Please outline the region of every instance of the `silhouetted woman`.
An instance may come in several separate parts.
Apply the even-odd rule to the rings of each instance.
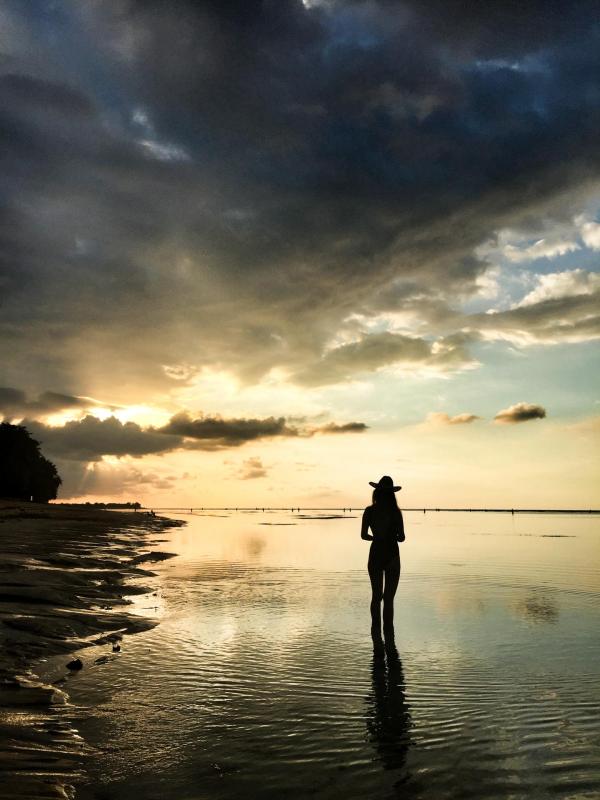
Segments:
[[[361,538],[372,542],[369,553],[368,570],[372,588],[371,610],[373,642],[376,646],[381,640],[381,602],[383,598],[383,618],[384,634],[393,641],[393,603],[400,576],[400,559],[398,543],[405,539],[402,513],[398,507],[395,494],[402,487],[394,486],[391,476],[383,476],[378,483],[369,482],[374,487],[373,504],[365,509],[362,519]],[[369,535],[369,527],[373,533]]]

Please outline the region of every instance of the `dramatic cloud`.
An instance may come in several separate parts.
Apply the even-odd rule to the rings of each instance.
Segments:
[[[474,414],[468,413],[463,413],[453,416],[451,416],[444,412],[432,412],[427,415],[426,420],[427,423],[435,425],[459,425],[468,424],[480,419],[480,417]]]
[[[542,419],[546,417],[546,410],[543,406],[536,404],[530,404],[523,402],[516,404],[498,412],[494,418],[495,422],[503,424],[514,424],[524,422],[535,419]]]
[[[584,213],[598,173],[599,153],[595,78],[600,57],[593,26],[595,3],[577,1],[549,11],[547,3],[337,2],[148,2],[99,0],[40,5],[7,0],[2,21],[14,33],[3,41],[0,75],[0,128],[2,137],[3,221],[0,226],[0,359],[5,383],[16,384],[25,371],[40,392],[46,386],[68,386],[74,374],[85,393],[126,402],[141,390],[165,393],[186,383],[201,367],[224,369],[251,383],[277,368],[305,386],[321,385],[397,364],[437,370],[441,375],[475,362],[466,347],[451,354],[434,352],[437,322],[424,313],[438,302],[452,309],[474,293],[490,264],[474,250],[507,226]],[[351,314],[376,315],[384,308],[397,313],[415,308],[420,330],[390,331],[396,340],[370,330],[359,342],[330,349]],[[584,341],[592,332],[584,318],[556,327],[554,337],[536,333],[536,321],[509,318],[504,325],[531,324],[535,341]],[[571,240],[561,245],[546,241],[527,257],[574,251]],[[446,328],[444,336],[490,328],[482,318]],[[595,247],[597,222],[586,217],[578,246]]]

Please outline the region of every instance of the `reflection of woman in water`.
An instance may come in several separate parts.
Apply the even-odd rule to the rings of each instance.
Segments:
[[[381,635],[381,602],[383,598],[383,624],[386,640],[393,642],[393,603],[400,576],[400,560],[398,542],[404,541],[404,529],[402,513],[398,507],[395,494],[401,487],[395,486],[391,477],[383,476],[378,483],[369,482],[374,487],[373,504],[365,509],[362,519],[361,538],[372,542],[369,553],[368,570],[372,588],[371,610],[373,642],[377,650],[382,644]],[[369,527],[373,533],[369,535]]]
[[[396,772],[394,787],[406,789],[406,761],[411,742],[410,732],[412,725],[410,709],[405,696],[405,681],[401,662],[397,654],[392,659],[388,653],[388,665],[386,670],[384,662],[374,658],[372,670],[372,690],[366,698],[366,723],[369,739],[375,748],[384,768]]]

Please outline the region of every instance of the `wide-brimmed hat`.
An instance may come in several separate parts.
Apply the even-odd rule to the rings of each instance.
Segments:
[[[374,487],[375,489],[392,491],[396,492],[403,488],[399,486],[395,486],[393,481],[391,477],[386,475],[381,478],[378,483],[369,481],[370,486]]]

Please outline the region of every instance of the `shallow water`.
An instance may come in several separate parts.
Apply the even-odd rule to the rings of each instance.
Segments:
[[[597,518],[460,514],[406,514],[407,542],[401,546],[402,575],[396,601],[396,643],[400,658],[374,662],[369,631],[369,582],[365,567],[369,545],[359,539],[360,518],[309,519],[290,514],[239,514],[223,517],[189,517],[188,528],[171,530],[160,547],[180,554],[157,567],[157,596],[139,598],[140,612],[161,618],[157,629],[124,639],[122,652],[99,666],[91,663],[100,651],[88,655],[85,670],[68,680],[79,732],[98,750],[88,764],[89,782],[78,789],[79,798],[276,798],[287,797],[466,798],[596,798],[600,796],[600,532]]]

